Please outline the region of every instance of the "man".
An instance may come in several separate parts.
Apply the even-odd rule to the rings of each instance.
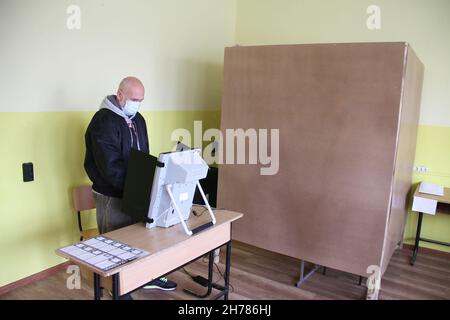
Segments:
[[[84,165],[86,171],[93,184],[92,188],[95,195],[98,227],[101,234],[105,233],[136,223],[131,216],[124,213],[121,208],[121,202],[128,164],[129,156],[132,148],[149,153],[149,145],[146,124],[145,120],[138,111],[141,103],[144,99],[145,90],[141,81],[134,77],[127,77],[121,81],[116,95],[107,96],[104,100],[88,126],[85,136],[86,150]],[[147,284],[143,289],[158,289],[166,291],[175,291],[177,284],[165,278],[160,278]]]

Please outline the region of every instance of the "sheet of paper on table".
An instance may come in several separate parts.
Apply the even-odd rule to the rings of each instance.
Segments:
[[[105,271],[109,270],[133,260],[148,255],[149,253],[143,250],[129,246],[129,245],[101,236],[97,236],[97,237],[83,241],[79,243],[61,248],[60,250],[68,255]]]
[[[424,198],[416,196],[414,196],[413,202],[412,211],[420,212],[432,215],[436,214],[437,205],[438,201],[436,200]]]
[[[420,185],[419,190],[420,193],[424,193],[439,196],[444,196],[444,187],[436,184],[426,182],[422,182]]]

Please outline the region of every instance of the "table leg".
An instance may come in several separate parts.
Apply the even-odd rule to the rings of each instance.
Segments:
[[[316,264],[313,269],[306,274],[305,273],[304,269],[305,265],[305,261],[303,260],[301,261],[300,274],[299,280],[296,284],[296,288],[297,286],[298,288],[311,276],[320,268],[320,266]]]
[[[208,264],[208,287],[207,291],[206,296],[209,296],[210,295],[212,291],[213,281],[213,276],[214,258],[214,251],[209,252],[208,261],[209,259]]]
[[[225,283],[225,289],[226,291],[224,296],[224,300],[228,300],[229,296],[229,280],[230,276],[231,258],[231,240],[227,243],[226,248],[226,264],[224,281]]]
[[[100,278],[100,277],[101,276],[94,272],[93,277],[94,275],[94,299],[96,300],[100,300],[101,296]]]
[[[423,213],[421,212],[419,212],[418,217],[418,223],[416,232],[415,245],[413,250],[413,254],[411,262],[412,265],[416,264],[415,263],[419,248],[420,237],[422,224],[423,217]]]
[[[117,274],[112,275],[112,296],[113,300],[118,300],[120,299],[120,295],[119,278],[119,273],[115,273]]]

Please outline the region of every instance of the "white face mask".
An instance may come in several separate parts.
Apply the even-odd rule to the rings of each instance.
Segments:
[[[135,101],[127,100],[125,105],[123,109],[124,113],[129,117],[133,116],[138,112],[141,103],[139,101]]]

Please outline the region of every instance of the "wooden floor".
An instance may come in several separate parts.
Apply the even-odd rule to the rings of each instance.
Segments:
[[[325,299],[365,299],[366,287],[358,285],[358,276],[328,269],[326,275],[318,272],[313,275],[298,289],[294,285],[298,279],[300,262],[295,259],[245,245],[241,243],[233,243],[231,280],[232,292],[229,299],[261,299],[282,300]],[[380,299],[450,299],[450,257],[433,255],[429,253],[420,253],[414,267],[409,264],[411,253],[409,249],[401,249],[395,253],[383,278],[381,286]],[[69,275],[64,272],[60,272],[47,278],[3,295],[0,299],[50,299],[92,299],[93,293],[89,285],[83,282],[81,290],[70,290],[66,288],[66,281]],[[193,282],[185,272],[181,270],[170,275],[170,279],[179,283],[176,291],[168,293],[164,292],[140,290],[133,293],[133,298],[137,300],[144,299],[193,299],[182,291],[183,287],[202,293],[206,289]],[[195,275],[200,274],[206,277],[207,271],[207,262],[203,258],[185,268],[187,272]],[[223,280],[215,267],[214,280],[223,284]],[[223,274],[224,265],[219,262],[218,266]],[[106,294],[105,299],[111,298]],[[225,258],[221,256],[221,263]]]

